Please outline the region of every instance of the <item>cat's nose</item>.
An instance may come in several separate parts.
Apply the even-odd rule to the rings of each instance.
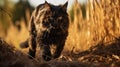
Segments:
[[[56,28],[58,27],[58,23],[55,23],[55,22],[51,25]]]
[[[55,29],[55,27],[51,24],[50,23],[49,29]]]

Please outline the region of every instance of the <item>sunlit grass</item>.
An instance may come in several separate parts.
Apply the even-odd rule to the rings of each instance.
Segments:
[[[105,43],[112,41],[120,36],[120,6],[119,8],[120,4],[120,1],[118,0],[101,0],[98,2],[97,0],[93,0],[93,2],[88,1],[86,5],[86,18],[84,19],[82,15],[83,15],[82,12],[81,6],[77,6],[79,5],[77,1],[75,2],[73,7],[74,9],[74,20],[75,21],[71,22],[69,30],[69,34],[66,47],[68,50],[72,50],[73,46],[75,51],[80,51],[85,50],[100,43],[102,43],[106,45]],[[81,12],[76,12],[79,10]]]

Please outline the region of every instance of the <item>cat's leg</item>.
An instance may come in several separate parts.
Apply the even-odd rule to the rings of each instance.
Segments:
[[[45,44],[41,44],[43,45],[40,45],[41,55],[43,60],[48,61],[52,59],[51,51],[50,50],[50,46]]]
[[[29,50],[28,55],[29,53],[29,58],[33,58],[31,59],[35,58],[36,48],[36,44],[37,46],[36,41],[36,37],[37,33],[36,35],[36,30],[34,22],[34,19],[32,15],[29,25],[29,39],[28,43],[29,45]]]
[[[29,58],[31,59],[35,58],[36,48],[36,39],[32,36],[29,40],[29,50],[28,55],[29,53]]]
[[[54,59],[59,57],[63,49],[65,44],[65,40],[62,40],[62,41],[56,44],[56,48],[55,52],[53,56]]]

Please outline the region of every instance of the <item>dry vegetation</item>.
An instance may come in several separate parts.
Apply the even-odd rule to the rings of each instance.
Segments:
[[[66,42],[66,45],[62,54],[62,57],[58,59],[53,60],[49,62],[39,64],[39,62],[36,66],[35,62],[31,62],[28,58],[24,61],[30,61],[27,63],[33,63],[33,67],[35,65],[36,67],[38,66],[42,67],[42,65],[48,67],[89,67],[87,66],[96,67],[119,67],[120,65],[120,0],[88,0],[87,4],[86,5],[86,18],[84,18],[82,13],[81,6],[82,5],[78,4],[77,0],[76,0],[73,7],[74,11],[73,9],[74,15],[73,13],[74,20],[69,19],[71,20],[69,31],[69,35]],[[19,30],[14,26],[11,23],[11,25],[7,32],[6,36],[2,36],[4,34],[1,34],[1,37],[3,37],[8,43],[13,44],[14,47],[15,45],[16,50],[19,50],[18,55],[22,53],[21,50],[22,49],[19,49],[19,43],[27,39],[28,37],[28,32],[27,28],[24,23],[24,21],[19,21],[21,22],[20,27],[21,25],[21,30]],[[23,58],[24,58],[26,58],[26,55],[22,54]],[[2,33],[2,26],[0,26],[1,31]],[[20,61],[17,62],[21,62],[21,60],[22,59],[19,59]],[[2,50],[2,48],[0,51],[1,54]],[[2,41],[1,43],[0,41],[0,47],[1,45]],[[18,56],[18,57],[16,58],[22,58]],[[26,62],[22,62],[22,63],[26,63],[27,64]],[[14,54],[13,56],[15,57]],[[1,62],[1,57],[0,60]],[[7,47],[6,49],[8,49]],[[15,51],[14,49],[13,51]],[[27,53],[27,50],[26,51]]]
[[[74,3],[74,21],[71,23],[69,31],[69,35],[67,43],[69,45],[71,45],[71,49],[73,47],[75,47],[76,52],[77,50],[80,51],[88,49],[92,46],[94,46],[99,43],[102,42],[100,43],[105,43],[115,40],[113,39],[119,38],[120,34],[120,4],[119,0],[100,0],[100,2],[96,1],[98,0],[93,0],[93,3],[88,2],[86,6],[86,18],[84,19],[82,15],[81,5],[80,7],[78,3],[77,5],[77,1],[75,5]],[[70,48],[69,46],[68,48]],[[77,12],[78,11],[80,12]]]

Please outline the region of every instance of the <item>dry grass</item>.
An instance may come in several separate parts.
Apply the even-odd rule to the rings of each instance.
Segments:
[[[12,44],[15,44],[13,45],[17,48],[19,48],[19,44],[24,41],[28,38],[28,29],[24,23],[24,21],[20,21],[21,30],[17,30],[19,29],[15,26],[11,25],[8,31],[6,32],[10,32],[6,35],[5,39],[6,41]]]
[[[104,43],[109,42],[120,36],[120,1],[118,0],[100,0],[100,2],[96,1],[98,0],[93,0],[93,2],[89,2],[91,1],[89,0],[86,6],[86,17],[87,18],[83,19],[82,14],[81,6],[77,6],[80,5],[76,2],[74,5],[74,20],[75,21],[71,22],[69,30],[69,34],[67,42],[66,48],[70,50],[74,47],[75,47],[74,50],[77,51],[82,51],[88,49],[92,46],[94,46],[98,44],[99,43]],[[78,8],[80,12],[79,13],[77,12]]]
[[[74,4],[74,22],[73,20],[72,22],[70,18],[71,23],[70,21],[69,35],[66,42],[66,45],[63,52],[63,57],[64,55],[66,56],[61,58],[64,59],[68,61],[72,61],[76,60],[82,62],[79,64],[87,65],[91,64],[91,67],[97,66],[100,67],[106,67],[106,66],[113,67],[119,66],[120,58],[119,46],[120,38],[120,1],[118,0],[99,0],[99,3],[98,0],[88,0],[88,1],[86,5],[86,18],[83,18],[82,13],[81,5],[76,1]],[[24,23],[24,21],[20,21],[21,30],[19,30],[14,26],[11,23],[11,27],[8,29],[7,34],[7,35],[2,34],[4,33],[0,33],[0,36],[4,36],[3,38],[9,43],[14,44],[15,48],[19,48],[19,43],[22,42],[28,38],[28,30]],[[54,61],[49,63],[53,64],[58,63],[59,65],[59,62],[57,62],[53,60]],[[65,63],[60,61],[60,64]],[[2,26],[0,26],[0,29],[2,29]],[[46,63],[41,64],[44,65],[46,65]],[[66,63],[70,64],[71,63],[67,62]],[[103,65],[105,65],[104,66],[100,66]],[[65,52],[68,51],[67,53]],[[75,63],[77,64],[76,61]],[[91,2],[92,1],[94,2]]]

